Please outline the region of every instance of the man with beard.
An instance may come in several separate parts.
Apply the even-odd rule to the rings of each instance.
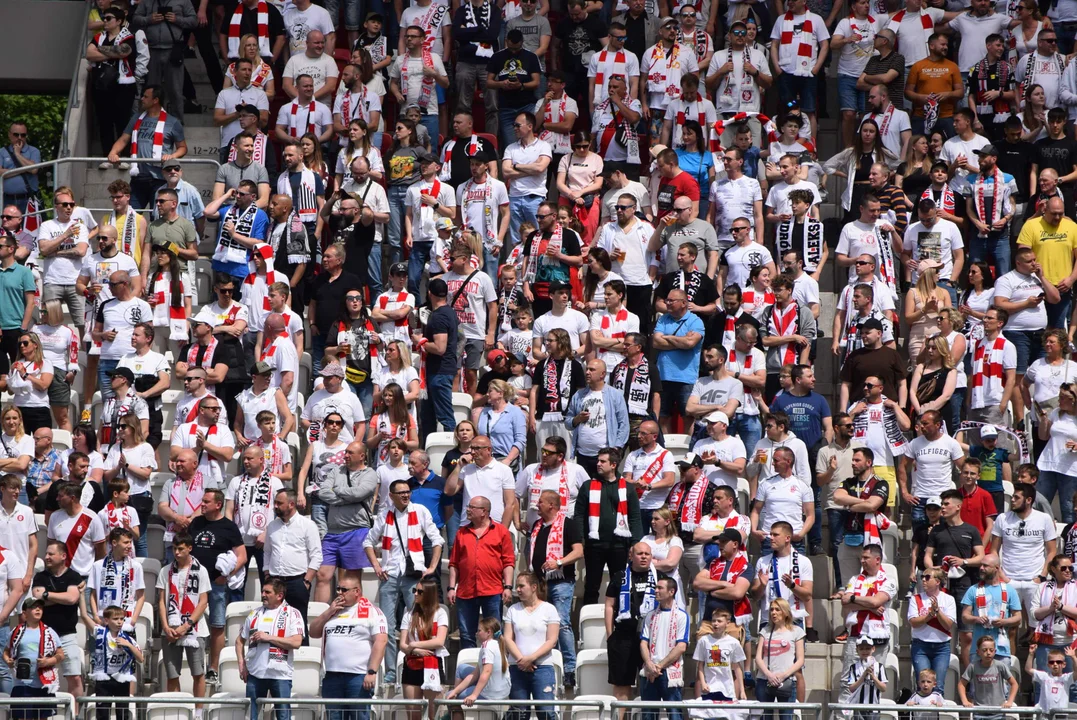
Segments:
[[[225,516],[236,524],[241,534],[246,550],[246,560],[242,574],[243,584],[239,590],[232,591],[232,600],[242,599],[245,595],[247,576],[246,570],[252,558],[255,562],[260,576],[264,565],[263,548],[266,529],[272,516],[273,497],[284,487],[279,478],[270,474],[265,463],[265,450],[257,445],[249,445],[242,453],[241,462],[244,472],[233,477],[228,484],[225,494]]]
[[[660,382],[656,368],[652,367],[645,354],[646,337],[638,333],[627,333],[624,340],[624,351],[625,359],[614,368],[610,376],[610,385],[622,393],[628,409],[629,421],[629,434],[628,449],[634,450],[640,447],[639,432],[641,424],[651,418],[657,417],[660,405]]]
[[[910,225],[905,231],[902,249],[902,260],[911,275],[911,283],[917,283],[922,265],[935,270],[938,285],[944,288],[950,294],[953,305],[957,306],[958,294],[953,279],[960,277],[965,256],[964,245],[960,230],[956,224],[939,216],[934,200],[926,198],[918,201],[917,208],[919,221]],[[976,238],[972,251],[973,259],[986,259],[985,247],[986,239]],[[969,216],[974,223],[978,223],[975,207],[971,207]],[[1008,251],[1009,237],[1008,231],[1000,231],[1005,240]],[[969,198],[968,205],[975,206],[974,198]],[[987,163],[986,157],[980,162]]]
[[[440,166],[436,156],[421,150],[417,158],[422,178],[407,188],[405,200],[403,245],[410,249],[408,290],[417,297],[423,269],[433,252],[434,242],[437,237],[436,222],[439,218],[456,219],[456,194],[453,188],[439,181]]]
[[[897,488],[905,485],[905,467],[900,458],[910,452],[904,433],[912,429],[912,423],[898,402],[884,392],[885,385],[878,376],[867,376],[862,383],[862,399],[847,407],[854,424],[854,441],[856,445],[870,448],[873,453],[874,474],[888,481],[891,494],[888,498],[888,506],[894,506]],[[868,331],[868,339],[878,341],[880,336],[876,327]],[[857,352],[869,352],[879,356],[881,348],[866,347]],[[842,397],[846,397],[846,388],[843,382]]]
[[[274,268],[286,276],[292,298],[292,307],[301,314],[303,307],[303,280],[307,265],[310,261],[310,245],[306,228],[293,211],[292,198],[287,194],[274,194],[269,201],[269,215],[273,225],[267,241],[274,251]]]
[[[301,148],[295,139],[288,141],[282,152],[282,159],[285,170],[277,178],[276,193],[287,195],[292,198],[294,211],[307,230],[308,236],[314,238],[320,237],[322,223],[319,213],[325,203],[324,183],[320,174],[304,166]]]
[[[229,190],[205,207],[204,214],[208,220],[220,220],[218,239],[212,261],[214,273],[226,273],[241,283],[249,273],[248,259],[249,249],[259,242],[265,242],[269,232],[269,217],[255,203],[258,193],[258,186],[254,181],[244,180],[239,183],[238,188]]]
[[[283,489],[276,493],[274,501],[274,518],[266,528],[264,547],[264,576],[281,579],[285,584],[285,597],[288,604],[298,609],[306,622],[312,581],[321,565],[323,556],[318,529],[313,520],[297,511],[295,490]],[[303,643],[307,645],[306,632]]]
[[[776,303],[765,309],[761,320],[762,342],[767,351],[767,376],[766,395],[768,400],[776,395],[780,387],[778,375],[783,366],[798,363],[808,364],[811,345],[817,330],[815,318],[810,308],[793,301],[793,281],[784,273],[771,281]]]
[[[829,532],[829,543],[828,554],[832,561],[835,586],[840,586],[842,579],[838,563],[838,551],[844,539],[844,508],[833,499],[837,489],[853,476],[852,459],[854,451],[851,444],[853,428],[851,417],[847,413],[839,412],[833,418],[834,435],[829,444],[819,450],[814,467],[816,481],[821,489],[823,498],[823,509],[826,513]]]
[[[1000,29],[999,33],[992,33],[985,38],[986,55],[968,70],[968,107],[974,111],[976,116],[974,123],[979,122],[988,138],[995,142],[1003,139],[1004,123],[1018,106],[1015,80],[1009,66],[1003,68],[1001,64],[1010,62],[1004,56],[1006,46]],[[970,19],[983,9],[985,2],[976,2]],[[1001,17],[1009,25],[1009,16],[995,15],[993,9],[988,5],[991,17]]]
[[[260,137],[253,131],[258,127],[253,123],[252,129],[242,130],[231,142],[228,152],[228,160],[218,168],[213,188],[213,200],[218,199],[231,189],[237,189],[243,180],[251,180],[256,183],[258,192],[255,203],[258,207],[265,208],[270,198],[270,176],[266,164],[273,153],[265,135]],[[241,109],[250,106],[241,106],[240,121],[242,125],[248,118],[256,116]]]
[[[759,322],[749,313],[742,308],[742,289],[736,285],[730,285],[725,287],[721,294],[721,307],[715,313],[708,327],[705,340],[707,344],[716,343],[722,345],[727,351],[731,353],[738,329],[743,325],[749,325],[757,331],[756,338],[760,329]],[[755,344],[754,337],[751,344]]]
[[[339,145],[343,150],[348,144],[348,130],[351,122],[358,119],[363,120],[367,126],[375,131],[379,126],[382,110],[382,99],[377,93],[370,91],[362,81],[362,71],[358,65],[348,64],[342,71],[339,80],[343,91],[338,93],[333,108],[334,128],[339,138]]]
[[[970,243],[970,259],[974,261],[994,259],[998,278],[1010,271],[1010,222],[1016,211],[1014,198],[1017,188],[1013,176],[998,169],[997,164],[999,151],[992,145],[986,145],[974,151],[979,158],[979,172],[970,175],[960,189],[966,199],[967,215],[977,233]],[[944,264],[939,273],[940,281],[945,275],[947,255],[944,248],[940,261]],[[955,303],[957,298],[951,282],[944,284]],[[955,262],[963,257],[954,251]]]
[[[1023,616],[1021,596],[1012,583],[1004,582],[998,555],[991,551],[981,561],[978,584],[968,588],[960,600],[961,610],[961,620],[964,626],[972,628],[971,641],[974,647],[980,637],[987,636],[993,638],[997,646],[997,656],[1009,659],[1013,651],[1010,641],[1010,632],[1015,631],[1022,623]]]
[[[261,130],[259,110],[253,105],[246,104],[239,107],[239,113],[240,133],[232,140],[227,160],[234,163],[239,157],[237,141],[240,136],[246,135],[254,138],[254,144],[250,158],[255,164],[263,166],[267,173],[266,184],[269,185],[269,178],[276,176],[279,170],[277,157],[271,145],[269,136]],[[247,167],[247,162],[241,162],[242,167]],[[259,203],[260,207],[264,201],[260,199]]]
[[[714,280],[695,268],[699,250],[692,242],[686,242],[681,244],[677,251],[677,261],[678,269],[664,274],[655,293],[655,307],[658,313],[667,313],[666,298],[672,290],[682,290],[687,293],[689,304],[688,309],[706,322],[717,312],[717,290]]]
[[[537,206],[538,229],[526,239],[522,253],[526,267],[524,275],[524,297],[532,306],[537,319],[553,309],[554,287],[563,286],[569,290],[569,269],[583,265],[580,236],[574,231],[561,225],[557,219],[556,206],[552,203],[544,201]],[[588,332],[589,324],[584,317],[581,334]],[[541,342],[538,349],[541,354]]]
[[[740,148],[732,147],[725,150],[721,158],[725,171],[724,179],[716,179],[711,185],[707,222],[716,228],[719,249],[724,251],[734,244],[735,240],[732,230],[732,225],[737,218],[746,218],[751,226],[755,241],[762,245],[764,240],[763,200],[760,183],[754,178],[745,175],[745,154]]]
[[[384,238],[385,225],[389,219],[389,204],[384,188],[369,176],[369,161],[364,157],[358,157],[352,163],[353,177],[358,187],[354,193],[338,193],[321,209],[322,220],[328,220],[333,242],[342,244],[346,249],[345,270],[366,281],[373,298],[380,294],[382,286],[382,263],[381,244]]]
[[[864,118],[873,120],[877,125],[883,147],[899,158],[905,157],[908,146],[912,133],[910,119],[905,111],[896,107],[891,103],[887,88],[883,85],[873,85],[867,96],[867,103],[868,113]]]

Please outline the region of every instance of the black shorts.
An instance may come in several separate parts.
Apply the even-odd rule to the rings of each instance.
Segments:
[[[424,670],[420,669],[416,670],[409,667],[406,661],[404,662],[401,680],[401,685],[408,685],[417,687],[421,687],[424,681]],[[438,658],[439,670],[439,676],[441,684],[444,685],[446,680],[444,670],[443,658]]]
[[[607,640],[608,657],[622,659],[615,663],[608,663],[608,682],[615,686],[633,686],[638,682],[640,669],[642,668],[642,657],[640,649],[640,637],[637,624],[633,622],[615,623],[614,633]]]

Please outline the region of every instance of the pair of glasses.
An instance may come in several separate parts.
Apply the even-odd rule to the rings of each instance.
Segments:
[[[543,448],[541,451],[542,455],[545,456],[553,455],[558,454],[558,451],[554,450],[550,450]]]
[[[234,292],[234,288],[217,288],[216,292],[220,293],[225,294],[231,294]]]
[[[211,411],[220,411],[220,406],[204,406],[203,404],[202,409]]]
[[[115,287],[125,285],[127,284],[127,281],[113,281],[109,280],[107,284],[111,287]]]
[[[12,215],[0,215],[0,219],[4,221],[21,219],[20,217]]]
[[[1049,44],[1056,44],[1057,42],[1057,38],[1042,38],[1041,36],[1040,40]]]
[[[163,204],[167,202],[169,200],[162,198],[157,198],[159,199],[155,199],[155,204]]]
[[[612,39],[620,41],[624,41],[625,40],[627,36],[625,35],[615,35],[611,34],[608,36],[611,40]]]
[[[750,226],[740,226],[731,228],[733,232],[745,231],[750,229]]]
[[[871,261],[866,261],[856,260],[855,263],[858,266],[866,265],[870,265],[875,264]]]
[[[632,212],[635,210],[635,206],[623,205],[616,205],[615,208],[617,211],[626,212]]]
[[[554,215],[554,213],[546,213],[544,214],[538,215],[538,213],[535,217],[540,221],[546,218],[550,217]]]
[[[358,586],[356,587],[347,587],[349,588],[341,587],[336,587],[336,594],[343,594],[348,592],[360,590]]]
[[[747,31],[745,30],[734,30],[731,34],[738,37],[745,36],[747,35]]]
[[[412,594],[417,596],[423,594],[423,589],[418,587],[414,587],[412,590]]]
[[[350,302],[356,302],[361,301],[362,297],[359,295],[348,295],[347,297],[346,295],[346,300]]]
[[[1059,566],[1059,571],[1064,572],[1073,572],[1073,566],[1071,565],[1067,565],[1065,566]]]
[[[691,209],[690,205],[689,207],[681,208],[673,208],[673,212],[676,213],[682,213],[691,210]]]
[[[574,146],[574,149],[587,149],[590,147],[589,144],[583,143],[585,144],[579,144]]]
[[[31,341],[20,341],[19,344],[20,347],[24,347],[29,346],[33,344]]]
[[[875,388],[880,386],[875,384],[869,383],[864,383],[864,388],[869,389]]]
[[[28,133],[23,133],[11,132],[11,136],[19,138],[24,138],[28,137]]]
[[[60,202],[56,203],[56,205],[61,207],[70,208],[75,207],[77,203],[73,202]]]
[[[343,427],[343,421],[339,420],[325,420],[324,423],[327,426],[334,426]]]

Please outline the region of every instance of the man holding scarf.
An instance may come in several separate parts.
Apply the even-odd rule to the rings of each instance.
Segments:
[[[806,638],[810,642],[816,642],[817,633],[812,626],[813,607],[812,592],[814,584],[813,568],[809,557],[802,554],[792,546],[793,528],[788,522],[780,521],[773,524],[770,532],[771,552],[758,560],[755,569],[755,578],[750,589],[760,608],[759,629],[761,634],[768,623],[768,614],[766,610],[774,600],[781,598],[789,602],[794,622],[806,625]]]
[[[863,395],[861,400],[849,406],[847,410],[853,420],[853,439],[855,445],[871,449],[873,456],[873,472],[889,482],[890,495],[887,505],[893,507],[896,500],[896,489],[906,485],[906,467],[901,458],[910,452],[904,433],[912,429],[912,423],[898,402],[884,393],[884,385],[878,376],[868,376],[863,383]]]
[[[578,527],[584,532],[585,585],[583,599],[584,605],[597,603],[604,568],[608,569],[611,580],[623,571],[628,560],[629,548],[643,536],[638,497],[635,492],[629,492],[627,484],[617,471],[622,455],[618,448],[604,448],[599,451],[597,463],[598,475],[579,489],[587,492],[586,501],[576,503],[574,518]]]
[[[263,577],[263,547],[265,540],[265,531],[273,515],[273,500],[283,485],[279,478],[271,474],[265,460],[265,450],[257,445],[249,445],[242,454],[243,473],[232,478],[225,493],[225,516],[237,525],[244,541],[248,562],[243,564],[248,567],[250,557],[255,560],[259,576]],[[246,568],[242,575],[243,585],[240,589],[232,591],[232,601],[244,600],[246,585]]]
[[[400,53],[390,67],[390,81],[389,90],[395,97],[400,108],[415,104],[422,110],[422,123],[430,133],[432,139],[439,136],[439,108],[441,91],[449,86],[448,74],[440,55],[432,52],[425,29],[418,25],[410,25],[405,29],[404,38],[406,53]],[[494,110],[492,121],[488,110],[488,129],[491,124],[496,134],[497,114]],[[485,62],[479,79],[485,89]],[[463,66],[462,61],[457,68],[457,83],[463,82],[459,76]],[[488,109],[491,98],[497,96],[491,91],[486,91]],[[466,100],[469,108],[474,88],[473,83]],[[465,89],[460,85],[461,103]],[[495,13],[497,21],[500,24],[500,13]],[[436,9],[440,4],[434,3],[431,7]],[[457,32],[454,26],[453,35]]]
[[[437,233],[434,222],[440,218],[456,219],[456,193],[452,187],[438,179],[440,164],[433,154],[421,151],[417,157],[422,178],[407,189],[405,198],[404,229],[403,245],[410,249],[408,291],[417,296],[423,269],[432,252]]]
[[[311,259],[309,239],[304,225],[293,210],[293,203],[290,195],[282,194],[274,194],[269,198],[268,214],[272,222],[272,228],[266,241],[274,251],[274,269],[286,276],[292,297],[291,305],[294,310],[302,314],[304,293],[302,283],[306,268]],[[282,309],[271,308],[274,312],[282,312]],[[380,194],[384,198],[384,188]]]
[[[857,658],[856,643],[862,637],[868,637],[874,644],[873,656],[880,666],[884,665],[891,646],[890,627],[886,614],[886,609],[897,594],[897,579],[886,575],[882,567],[883,558],[881,545],[872,543],[864,546],[860,554],[860,572],[851,578],[843,591],[837,593],[831,598],[841,600],[841,610],[844,615],[847,639],[844,646],[842,676],[846,674]]]
[[[695,531],[699,526],[703,516],[704,508],[710,505],[716,486],[712,486],[707,478],[702,457],[690,451],[685,457],[676,463],[680,474],[680,481],[669,494],[668,507],[677,519],[680,530],[679,536],[684,546],[679,567],[679,576],[674,579],[677,580],[679,607],[686,607],[688,596],[686,591],[682,590],[704,565],[701,554],[703,546],[695,541]]]
[[[693,588],[707,594],[704,618],[710,618],[716,609],[726,609],[737,625],[746,629],[750,622],[752,610],[748,594],[756,572],[744,552],[746,537],[736,528],[728,524],[716,539],[720,554],[706,567],[699,571],[693,581]]]
[[[985,556],[981,563],[979,583],[968,588],[961,600],[961,620],[964,625],[972,628],[972,647],[976,647],[980,637],[988,636],[994,639],[997,647],[996,657],[1007,659],[1011,657],[1013,650],[1010,643],[1010,630],[1021,627],[1023,616],[1021,596],[1012,584],[1003,581],[999,555],[992,552]]]
[[[615,573],[611,571],[610,580],[605,593],[604,612],[608,657],[618,659],[608,665],[608,683],[613,686],[613,694],[619,701],[630,700],[632,686],[636,684],[643,664],[640,621],[657,607],[656,594],[659,579],[667,576],[659,573],[653,564],[650,546],[639,541],[632,547],[630,563],[621,571]],[[674,592],[669,593],[671,600]]]
[[[285,602],[285,586],[279,579],[269,579],[261,590],[263,605],[251,611],[242,625],[235,645],[240,677],[247,683],[247,697],[254,700],[271,696],[277,699],[290,697],[293,671],[293,653],[302,643],[305,633],[304,620],[297,610]],[[289,710],[287,706],[276,709],[277,720],[289,718]],[[251,704],[251,720],[257,720],[260,713],[256,705]]]
[[[639,179],[641,170],[639,139],[635,129],[644,112],[639,100],[628,95],[629,81],[624,75],[616,74],[607,80],[608,92],[594,104],[591,127],[592,135],[596,139],[597,151],[607,163],[616,163],[615,167],[621,168],[627,177],[634,181]],[[611,30],[611,43],[613,38],[618,30]],[[595,53],[594,58],[603,53]]]
[[[765,309],[761,323],[761,337],[763,346],[767,349],[767,379],[765,394],[771,401],[780,389],[779,374],[784,365],[808,364],[811,345],[816,335],[816,320],[810,308],[793,300],[793,280],[783,273],[772,280],[772,287],[775,297],[775,304]]]
[[[761,108],[762,90],[771,86],[773,82],[769,61],[761,50],[747,47],[747,27],[743,21],[735,21],[730,25],[728,47],[724,50],[715,51],[711,57],[706,72],[706,88],[715,94],[715,107],[726,119],[738,113],[757,113]],[[761,127],[758,119],[753,117],[747,121],[757,138]]]
[[[577,522],[562,510],[562,498],[558,491],[547,489],[540,492],[537,504],[539,519],[531,526],[528,547],[528,567],[538,576],[546,581],[547,599],[557,610],[560,621],[558,647],[563,656],[565,687],[575,687],[576,645],[570,615],[575,586],[575,567],[578,560],[584,557],[583,539]],[[543,460],[548,456],[543,448]],[[551,442],[561,438],[552,438]]]
[[[172,541],[177,533],[187,533],[187,529],[195,516],[201,513],[201,501],[206,486],[204,476],[198,468],[199,460],[194,450],[181,450],[175,453],[169,467],[175,471],[175,476],[164,484],[159,495],[156,514],[165,522],[164,541],[166,545],[164,561],[171,562],[173,556]]]
[[[839,586],[848,582],[854,575],[859,564],[861,546],[881,543],[880,527],[889,526],[889,521],[881,514],[889,498],[892,483],[876,475],[874,468],[874,453],[868,448],[861,447],[853,450],[851,464],[853,475],[834,491],[833,502],[844,508],[843,539],[837,553],[837,561],[839,572]]]
[[[258,196],[258,186],[253,180],[242,180],[237,189],[231,189],[209,204],[203,212],[208,220],[220,220],[217,243],[212,260],[214,272],[229,274],[241,283],[249,273],[248,262],[248,250],[258,243],[266,241],[269,233],[269,217],[255,203]]]
[[[206,642],[209,632],[205,616],[209,605],[208,597],[211,587],[208,570],[192,556],[193,538],[185,530],[174,538],[172,547],[175,557],[158,575],[157,586],[158,617],[163,619],[163,654],[168,692],[179,692],[184,653],[193,679],[193,693],[195,697],[204,697],[206,689]]]
[[[681,702],[684,682],[683,656],[688,647],[691,623],[686,610],[674,604],[678,584],[671,578],[664,577],[658,580],[655,593],[656,607],[643,617],[640,638],[640,650],[643,662],[640,684],[641,699],[645,701]],[[669,711],[669,720],[681,720],[683,712],[674,706]],[[659,714],[653,710],[644,710],[643,715],[644,720],[655,720]]]

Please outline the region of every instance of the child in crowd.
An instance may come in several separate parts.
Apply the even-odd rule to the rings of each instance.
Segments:
[[[104,697],[130,697],[132,684],[135,680],[135,663],[142,663],[144,659],[142,651],[132,635],[123,629],[127,613],[122,608],[112,605],[103,610],[104,625],[91,623],[90,628],[93,635],[93,651],[91,667],[91,676],[96,682],[95,694]],[[96,720],[108,720],[112,703],[98,703],[96,711]],[[117,703],[116,720],[129,720],[130,712]]]
[[[501,334],[498,339],[499,346],[518,359],[526,361],[531,352],[533,335],[532,330],[533,314],[529,307],[523,307],[516,310],[513,316],[514,329],[508,331]]]
[[[139,536],[140,518],[134,507],[128,504],[130,485],[126,479],[120,477],[109,481],[107,488],[110,499],[108,503],[97,515],[106,535],[109,535],[113,529],[120,527],[130,530],[136,541]],[[131,556],[134,557],[134,550],[132,545]]]
[[[498,332],[503,333],[510,332],[513,327],[513,320],[514,314],[525,302],[522,291],[522,284],[518,282],[519,275],[515,266],[511,265],[503,265],[498,272]]]
[[[1012,481],[1011,452],[997,446],[998,430],[994,426],[986,425],[979,428],[980,445],[969,443],[968,456],[979,460],[981,464],[979,486],[991,495],[997,509],[1001,512],[1004,505],[1003,481]],[[967,433],[970,429],[961,429],[954,433],[955,439],[959,433]]]
[[[1065,672],[1068,657],[1072,663],[1077,657],[1072,647],[1066,647],[1064,651],[1056,648],[1050,649],[1047,654],[1048,673],[1034,668],[1035,658],[1038,645],[1033,643],[1029,645],[1028,655],[1025,665],[1025,672],[1030,675],[1038,690],[1037,706],[1045,713],[1069,707],[1070,688],[1074,680],[1074,672]]]
[[[693,657],[697,662],[696,692],[698,700],[721,701],[746,701],[743,664],[746,656],[740,642],[726,633],[732,617],[728,609],[718,608],[713,611],[709,632],[699,637]]]
[[[480,649],[478,667],[462,664],[458,667],[456,675],[459,682],[445,697],[450,700],[463,696],[464,691],[473,686],[471,693],[463,697],[463,701],[466,706],[472,706],[476,700],[497,700],[507,698],[510,691],[510,682],[504,639],[502,635],[500,620],[492,617],[485,617],[479,622],[476,634]],[[454,720],[460,720],[464,714],[458,710],[453,713]]]
[[[108,555],[94,563],[87,581],[88,592],[81,617],[88,627],[105,624],[102,610],[112,606],[120,607],[125,613],[126,623],[124,630],[133,632],[137,620],[141,615],[145,599],[144,574],[141,563],[136,561],[133,552],[134,535],[130,528],[115,527],[108,534]]]
[[[262,410],[256,416],[256,422],[261,433],[260,437],[250,444],[263,449],[265,468],[269,470],[270,475],[279,479],[283,484],[292,480],[293,474],[291,453],[288,444],[277,435],[277,415],[271,410]]]
[[[12,669],[14,677],[11,697],[54,697],[59,687],[59,668],[65,657],[60,637],[54,629],[41,623],[45,601],[30,597],[23,602],[20,622],[13,631],[9,641],[3,650],[3,661]],[[53,708],[38,706],[23,706],[10,709],[10,717],[16,720],[34,720],[52,715]]]
[[[878,663],[873,654],[875,645],[870,637],[863,635],[858,638],[856,645],[857,657],[842,679],[841,703],[856,704],[878,704],[887,688],[885,668]],[[876,720],[879,714],[875,712],[868,713],[857,711],[854,715],[854,720]]]
[[[533,385],[533,381],[530,375],[526,372],[527,366],[524,360],[515,355],[510,355],[509,360],[509,366],[512,376],[508,381],[517,392],[517,397],[515,403],[519,407],[526,413],[529,409],[528,401],[530,390]]]
[[[937,685],[937,677],[935,671],[929,668],[925,668],[919,672],[917,682],[917,690],[905,704],[910,706],[931,707],[942,707],[945,703]],[[915,720],[934,720],[938,716],[934,713],[924,713],[918,714],[914,713]]]
[[[965,669],[958,686],[958,695],[960,703],[965,707],[988,706],[1008,708],[1013,706],[1018,689],[1018,683],[1007,664],[995,659],[996,643],[990,636],[981,636],[977,642],[977,658]],[[978,720],[985,720],[999,716],[977,715]],[[1004,682],[1009,684],[1008,693],[1003,687]],[[969,696],[971,690],[971,700]]]

